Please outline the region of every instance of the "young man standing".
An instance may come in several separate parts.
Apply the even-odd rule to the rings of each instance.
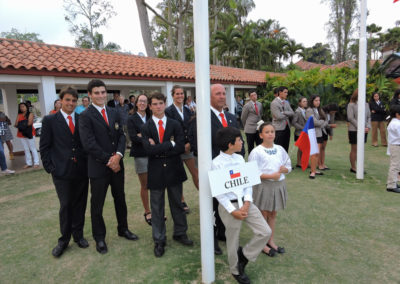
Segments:
[[[241,120],[244,126],[244,131],[246,135],[248,148],[248,155],[253,150],[254,144],[258,145],[262,142],[257,132],[257,122],[262,119],[263,107],[261,103],[257,101],[257,95],[256,90],[252,90],[248,93],[250,93],[250,100],[243,108],[241,116]]]
[[[83,231],[88,191],[87,158],[81,143],[79,129],[79,115],[74,112],[77,104],[78,94],[74,88],[70,87],[66,87],[61,90],[59,95],[62,105],[60,111],[54,114],[45,116],[42,122],[42,131],[40,139],[40,153],[44,169],[51,174],[60,203],[60,208],[59,215],[61,236],[56,247],[52,251],[53,256],[57,257],[61,256],[68,245],[72,235],[79,247],[84,248],[89,246],[88,242],[83,236]]]
[[[275,131],[276,135],[274,143],[281,146],[288,152],[290,141],[290,123],[292,116],[293,118],[294,113],[288,101],[286,100],[288,95],[288,88],[283,86],[282,86],[277,89],[278,96],[272,101],[270,106],[271,110],[272,120],[272,124],[275,128],[276,132]]]
[[[152,216],[152,233],[155,244],[154,253],[156,257],[161,257],[164,253],[164,248],[166,244],[166,228],[164,219],[165,203],[165,188],[167,188],[169,205],[174,223],[174,228],[173,239],[187,246],[193,246],[193,241],[188,238],[186,233],[188,228],[187,223],[186,214],[181,204],[182,188],[182,184],[187,178],[180,155],[185,151],[185,142],[183,132],[179,123],[173,119],[165,117],[166,97],[160,93],[154,93],[149,100],[150,106],[153,116],[142,127],[143,146],[148,156],[148,187],[150,190],[150,200]]]
[[[92,233],[96,243],[96,248],[99,253],[104,254],[108,252],[107,246],[105,241],[106,229],[102,213],[108,187],[111,186],[112,195],[114,199],[114,203],[118,224],[118,235],[129,240],[138,240],[137,236],[128,230],[127,209],[124,190],[124,167],[122,158],[124,154],[126,141],[119,115],[116,109],[105,106],[107,95],[107,91],[104,82],[95,79],[90,81],[87,88],[92,104],[81,114],[80,125],[81,140],[85,150],[88,152],[88,175],[90,179],[91,189],[91,207]]]

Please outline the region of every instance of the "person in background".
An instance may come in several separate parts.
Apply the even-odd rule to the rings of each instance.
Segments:
[[[356,173],[357,148],[357,138],[358,116],[358,88],[353,93],[350,99],[350,102],[347,107],[348,130],[348,134],[349,142],[351,145],[351,150],[349,156],[351,167],[349,172]],[[368,103],[365,103],[365,121],[364,130],[365,134],[364,139],[364,143],[368,142],[367,141],[367,137],[368,133],[371,128],[371,115]],[[360,102],[363,103],[365,102]]]
[[[129,98],[129,102],[128,104],[130,112],[131,110],[135,110],[136,103],[136,99],[134,95],[130,95]],[[132,112],[131,114],[133,114]]]
[[[390,161],[387,179],[387,191],[390,192],[400,193],[400,189],[397,183],[398,178],[398,174],[400,171],[400,105],[393,105],[390,110],[391,116],[391,120],[388,127],[388,138],[389,146],[387,151],[390,156]]]
[[[108,107],[112,107],[112,108],[116,107],[119,103],[119,96],[120,96],[119,92],[114,92],[113,95],[113,99],[108,101],[107,104]]]
[[[238,122],[239,127],[242,129],[243,129],[243,125],[241,119],[242,112],[243,108],[243,101],[239,94],[237,95],[235,103],[235,112]]]
[[[54,102],[54,106],[53,110],[50,111],[49,114],[54,114],[58,112],[61,108],[61,103],[60,99],[56,99]]]
[[[9,118],[4,113],[0,111],[0,134],[1,144],[6,143],[7,146],[9,151],[9,158],[10,160],[14,160],[13,146],[12,142],[13,136],[10,128],[11,122]]]
[[[147,154],[142,144],[142,139],[141,128],[151,117],[151,112],[148,105],[148,97],[144,94],[140,94],[137,98],[136,104],[135,106],[136,110],[133,115],[130,115],[127,122],[128,132],[132,144],[130,152],[130,156],[134,158],[135,169],[139,179],[140,185],[140,195],[144,209],[144,218],[147,224],[151,226],[152,224],[152,219],[150,207],[149,202],[149,194],[147,185],[148,173],[148,159]]]
[[[120,117],[121,128],[122,126],[124,133],[126,137],[126,142],[127,148],[130,148],[131,146],[131,141],[128,133],[127,124],[129,113],[129,107],[126,103],[125,105],[125,100],[124,96],[120,95],[119,98],[119,103],[120,104],[116,105],[117,112],[118,110]]]
[[[248,155],[254,149],[254,143],[257,147],[262,142],[257,132],[257,122],[261,120],[263,112],[263,107],[261,103],[257,101],[257,94],[256,90],[250,90],[249,95],[250,99],[243,108],[242,114],[241,116],[241,120],[244,126],[244,131],[246,135],[248,148]]]
[[[197,112],[196,111],[196,104],[192,99],[191,95],[188,95],[186,99],[186,101],[185,106],[193,113]]]
[[[82,105],[77,106],[75,110],[75,113],[79,114],[88,108],[89,104],[90,104],[90,100],[88,96],[84,96],[82,99]]]
[[[39,168],[39,158],[35,144],[35,137],[36,133],[33,124],[34,115],[29,111],[29,108],[26,103],[23,102],[18,105],[18,115],[14,125],[18,129],[17,136],[20,140],[24,148],[25,159],[26,164],[22,168],[26,169],[30,167]],[[31,161],[33,157],[33,162]]]
[[[400,89],[397,89],[394,94],[393,97],[390,102],[390,107],[392,107],[394,105],[400,105]]]
[[[298,139],[306,123],[306,110],[308,103],[307,98],[303,97],[300,97],[298,101],[298,107],[295,112],[292,121],[292,125],[293,125],[295,129],[294,136],[295,143]],[[297,168],[301,168],[301,157],[302,153],[300,149],[298,147],[297,156],[297,161],[296,166]]]
[[[275,142],[273,143],[280,145],[288,152],[290,141],[290,122],[294,114],[294,113],[287,99],[288,93],[288,87],[282,86],[277,89],[278,95],[271,103],[270,106],[272,118],[272,124],[275,129]]]
[[[378,129],[379,129],[381,141],[381,145],[385,147],[387,146],[386,131],[385,127],[386,113],[385,106],[381,100],[380,101],[380,96],[378,92],[374,92],[370,100],[369,105],[371,113],[372,139],[371,143],[373,147],[378,147]]]
[[[0,143],[0,166],[1,172],[0,170],[0,175],[6,175],[13,174],[16,172],[13,170],[11,170],[7,168],[6,160],[2,143]],[[1,125],[0,127],[0,134],[1,132]]]
[[[319,155],[319,159],[318,166],[319,170],[327,170],[331,169],[325,164],[325,152],[328,140],[328,136],[331,141],[333,137],[333,128],[336,128],[335,119],[335,115],[338,110],[338,108],[337,104],[328,104],[328,105],[322,108],[323,112],[325,113],[328,124],[325,128],[326,134],[323,131],[323,142],[321,146],[321,150]]]

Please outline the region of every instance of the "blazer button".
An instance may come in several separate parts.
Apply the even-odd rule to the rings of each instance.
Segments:
[[[112,142],[112,145],[114,145],[114,142]]]
[[[163,165],[165,168],[167,166],[165,162]]]
[[[75,151],[75,148],[72,148],[72,151]]]

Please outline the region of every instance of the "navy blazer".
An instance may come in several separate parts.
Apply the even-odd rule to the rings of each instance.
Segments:
[[[221,128],[223,128],[222,124],[218,118],[211,109],[211,132],[212,154],[212,159],[219,155],[220,151],[219,147],[217,146],[216,139],[216,132]],[[188,136],[194,155],[197,156],[197,128],[195,119],[193,119],[192,123],[191,123]],[[239,129],[236,118],[234,115],[228,112],[224,111],[225,116],[227,123],[229,127],[233,127]],[[244,142],[240,154],[244,157],[245,153],[244,148]]]
[[[40,140],[40,153],[44,169],[56,177],[69,179],[70,178],[87,178],[87,156],[83,149],[80,138],[79,125],[80,119],[79,115],[75,112],[75,130],[73,135],[62,113],[57,111],[57,113],[45,116],[42,122],[42,130]]]
[[[179,122],[182,128],[184,135],[185,139],[185,143],[189,143],[188,135],[188,131],[190,124],[191,119],[193,115],[191,111],[187,108],[184,106],[182,106],[184,119],[182,121],[182,118],[178,112],[174,104],[171,104],[165,111],[165,115]]]
[[[88,176],[92,178],[104,177],[104,175],[112,173],[112,170],[106,166],[111,156],[118,152],[124,155],[126,142],[126,138],[123,131],[118,111],[114,108],[106,107],[106,110],[109,124],[107,124],[98,110],[91,104],[87,109],[80,114],[80,118],[79,131],[80,131],[82,144],[85,150],[88,154]],[[120,162],[121,169],[123,170],[123,158]]]
[[[369,103],[371,114],[371,121],[385,121],[386,117],[386,113],[385,106],[381,100],[380,105],[377,104],[376,101],[374,101]],[[375,112],[374,114],[372,111],[373,109]]]
[[[141,127],[141,132],[143,136],[142,142],[149,159],[148,162],[148,188],[151,190],[164,190],[167,186],[177,185],[188,179],[180,156],[185,150],[183,133],[179,123],[171,118],[167,118],[166,126],[162,143],[159,141],[157,128],[152,118],[151,118]],[[149,138],[153,139],[156,145],[150,145]],[[172,139],[175,143],[175,146],[171,143]]]
[[[142,139],[143,138],[136,135],[141,133],[141,128],[144,124],[143,120],[142,120],[137,112],[132,115],[129,116],[127,124],[128,132],[130,138],[132,143],[130,152],[130,156],[137,157],[146,157],[147,155],[142,143]],[[146,123],[150,118],[151,120],[151,116],[146,116]]]

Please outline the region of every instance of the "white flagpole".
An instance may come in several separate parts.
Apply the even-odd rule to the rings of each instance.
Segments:
[[[197,113],[197,141],[198,151],[199,185],[200,221],[201,249],[202,279],[202,283],[213,283],[215,279],[214,249],[213,218],[213,212],[211,192],[208,179],[208,171],[211,166],[212,153],[211,144],[211,129],[210,106],[210,94],[209,49],[209,33],[208,10],[208,1],[200,0],[194,0],[193,5],[194,39],[195,55],[196,101],[197,105],[196,109]]]
[[[358,113],[357,122],[358,120],[357,129],[357,168],[356,179],[364,179],[364,147],[365,125],[365,109],[366,95],[366,91],[367,51],[366,25],[367,11],[367,0],[361,0],[360,12],[361,16],[360,28],[359,51],[359,66],[358,89]]]

